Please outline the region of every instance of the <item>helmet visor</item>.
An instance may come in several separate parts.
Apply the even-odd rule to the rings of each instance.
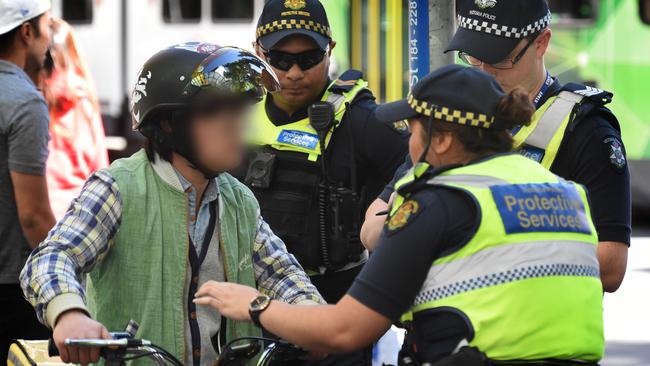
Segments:
[[[279,81],[269,65],[257,56],[245,50],[233,47],[222,47],[204,60],[193,72],[190,81],[182,93],[190,98],[200,91],[229,99],[238,98],[261,100],[267,92],[274,92],[280,89]]]

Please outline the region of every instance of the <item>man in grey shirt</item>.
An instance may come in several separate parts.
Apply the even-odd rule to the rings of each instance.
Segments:
[[[16,338],[35,339],[48,337],[48,331],[37,322],[35,314],[29,303],[24,300],[19,284],[19,274],[30,251],[42,241],[55,222],[49,202],[45,177],[45,166],[48,154],[49,126],[49,113],[45,100],[28,75],[35,75],[43,65],[50,40],[50,0],[0,0],[0,305],[0,365],[5,364],[10,340]]]

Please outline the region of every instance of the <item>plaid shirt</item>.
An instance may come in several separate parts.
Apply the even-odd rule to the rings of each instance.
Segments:
[[[80,283],[81,274],[89,272],[109,251],[121,222],[122,202],[119,189],[113,177],[105,170],[100,170],[91,176],[86,183],[79,197],[74,200],[64,217],[53,228],[46,239],[31,254],[20,276],[21,285],[27,299],[35,308],[40,321],[51,326],[54,319],[46,317],[48,304],[59,295],[70,294],[78,295],[85,302],[84,288]],[[251,255],[259,291],[273,298],[294,304],[311,302],[324,303],[317,290],[311,283],[294,256],[288,253],[284,244],[271,230],[266,222],[260,216],[258,220],[257,234]]]

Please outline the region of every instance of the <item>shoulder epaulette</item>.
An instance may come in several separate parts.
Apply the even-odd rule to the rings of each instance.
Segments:
[[[572,122],[568,127],[568,131],[573,131],[580,122],[586,117],[597,111],[617,130],[620,131],[620,126],[617,119],[605,105],[611,102],[613,97],[613,93],[596,88],[576,83],[569,83],[563,86],[562,90],[570,92],[584,97],[583,102],[574,110],[574,116]],[[588,101],[586,104],[584,100]]]
[[[562,90],[571,92],[582,96],[594,103],[600,105],[605,105],[611,102],[613,97],[613,93],[607,91],[592,87],[576,83],[568,83],[563,86]]]
[[[349,91],[356,85],[357,81],[363,78],[363,74],[360,70],[350,69],[341,74],[337,80],[330,86],[329,91],[335,93],[343,94]]]

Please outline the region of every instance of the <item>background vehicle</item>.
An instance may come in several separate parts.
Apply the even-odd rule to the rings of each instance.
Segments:
[[[554,14],[552,45],[547,54],[547,62],[551,73],[558,76],[564,82],[574,81],[614,92],[615,96],[610,106],[620,121],[632,172],[633,204],[636,208],[650,211],[650,152],[650,105],[647,101],[650,80],[650,0],[549,0],[551,9]],[[340,4],[349,10],[349,32],[337,32],[337,41],[348,34],[351,49],[350,66],[364,71],[371,88],[382,101],[390,101],[402,98],[408,89],[408,17],[410,0],[351,0],[346,4]]]
[[[111,158],[127,155],[139,147],[139,135],[130,131],[127,97],[139,67],[151,54],[168,45],[193,40],[250,48],[258,16],[265,0],[53,0],[54,14],[73,24],[83,47],[97,86],[107,134],[113,136],[109,141]],[[560,76],[561,80],[581,82],[615,92],[615,98],[611,106],[621,123],[633,174],[633,197],[635,206],[650,209],[650,185],[645,184],[650,178],[650,103],[646,102],[646,88],[650,83],[650,26],[650,0],[549,0],[554,15],[553,44],[548,54],[548,62],[552,73]],[[408,90],[408,27],[409,3],[415,0],[324,0],[336,41],[334,73],[352,67],[362,70],[379,101],[392,101],[403,97]]]

